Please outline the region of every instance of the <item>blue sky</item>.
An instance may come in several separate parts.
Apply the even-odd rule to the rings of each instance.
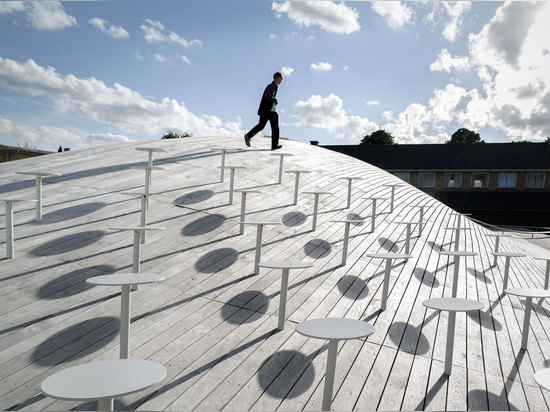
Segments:
[[[546,2],[345,1],[183,0],[37,1],[33,2],[0,1],[0,121],[0,143],[54,150],[61,145],[72,149],[133,140],[155,140],[168,130],[204,135],[239,136],[256,124],[259,97],[275,71],[283,71],[285,78],[278,91],[281,135],[303,141],[317,140],[324,144],[356,144],[365,135],[381,128],[390,132],[399,143],[434,143],[446,141],[460,126],[475,130],[488,142],[505,142],[519,139],[539,141],[550,135],[550,4]],[[270,134],[269,124],[263,132]]]

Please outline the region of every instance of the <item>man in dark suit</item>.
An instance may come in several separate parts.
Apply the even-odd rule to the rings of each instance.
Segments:
[[[254,136],[254,135],[263,130],[269,120],[271,128],[272,134],[271,150],[276,150],[283,147],[279,144],[279,137],[278,114],[276,110],[278,103],[276,97],[279,86],[284,78],[280,72],[276,72],[273,76],[273,82],[266,87],[262,96],[259,108],[257,113],[260,117],[258,124],[252,128],[249,132],[244,135],[245,144],[250,147],[250,141]]]

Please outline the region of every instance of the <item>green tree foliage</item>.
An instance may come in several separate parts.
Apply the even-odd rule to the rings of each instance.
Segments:
[[[396,143],[392,135],[384,130],[377,130],[371,134],[364,136],[359,145],[383,144],[390,145]]]
[[[460,128],[452,135],[450,140],[444,143],[451,144],[472,144],[485,143],[485,141],[481,139],[479,134],[475,132],[465,128]]]
[[[179,134],[169,130],[169,131],[165,133],[161,139],[167,139],[182,138],[194,136],[191,133],[187,132],[186,132]]]

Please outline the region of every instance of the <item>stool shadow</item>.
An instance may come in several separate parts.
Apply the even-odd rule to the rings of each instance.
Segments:
[[[220,214],[209,214],[209,215],[202,217],[191,222],[186,225],[182,230],[182,236],[198,236],[203,235],[216,229],[223,225],[227,219],[224,215]]]
[[[438,317],[439,313],[438,312],[434,312],[427,317],[426,317],[420,325],[414,326],[406,322],[393,322],[389,328],[388,335],[392,342],[397,345],[399,349],[414,355],[423,355],[429,352],[430,346],[428,340],[422,331],[422,328],[434,319]]]
[[[387,251],[396,253],[400,250],[399,249],[396,243],[387,238],[381,237],[377,239],[382,248],[383,248]]]
[[[259,369],[257,377],[260,387],[266,391],[269,395],[278,399],[294,398],[306,392],[312,385],[314,381],[315,375],[314,367],[311,363],[315,354],[307,356],[295,350],[284,350],[276,352],[264,361]]]
[[[235,296],[225,303],[221,310],[221,314],[222,318],[230,323],[235,324],[250,323],[259,319],[264,316],[269,305],[269,301],[266,295],[259,291],[255,290],[243,292]],[[242,312],[241,316],[233,316],[240,311]]]
[[[330,243],[324,240],[320,239],[313,239],[307,243],[304,247],[304,252],[310,257],[316,259],[326,257],[331,253],[332,247]]]
[[[117,339],[120,326],[120,322],[118,317],[109,317],[105,316],[91,319],[72,325],[61,331],[51,336],[36,347],[31,355],[31,361],[41,366],[54,366],[70,360],[80,359],[96,351],[104,348],[107,343]]]
[[[211,190],[199,190],[197,191],[191,192],[181,196],[175,199],[174,202],[175,205],[187,205],[199,203],[211,198],[215,193]]]
[[[288,227],[297,226],[304,224],[307,219],[307,217],[304,213],[300,212],[289,212],[282,217],[282,223],[286,226]]]
[[[219,271],[225,269],[233,264],[237,261],[239,254],[235,249],[229,248],[221,248],[209,252],[202,256],[195,264],[195,269],[202,273],[214,273]]]
[[[347,215],[347,219],[350,220],[359,220],[362,222],[356,223],[351,223],[352,226],[363,226],[364,224],[364,218],[363,218],[359,215],[355,213],[350,213]]]
[[[45,224],[56,223],[54,222],[64,221],[84,216],[92,213],[106,206],[108,203],[100,202],[91,202],[91,203],[75,205],[68,207],[43,214],[42,222]]]
[[[54,239],[32,249],[28,252],[33,256],[52,256],[62,254],[86,247],[101,240],[105,235],[105,231],[94,230],[96,231],[88,231],[75,233]]]
[[[93,287],[94,286],[86,282],[86,279],[91,277],[114,272],[116,267],[109,265],[99,265],[90,267],[81,268],[54,278],[40,287],[40,288],[36,293],[37,298],[50,299],[59,299],[69,297],[83,292]]]
[[[492,311],[495,307],[499,305],[504,295],[501,295],[496,301],[492,303],[490,307],[485,310],[482,310],[474,312],[468,312],[467,315],[470,319],[477,323],[485,329],[499,331],[503,329],[502,325],[496,318],[492,316]]]
[[[432,286],[436,288],[439,287],[439,282],[434,273],[430,272],[426,269],[418,267],[416,267],[413,273],[415,277],[425,285],[430,286]]]
[[[337,284],[338,289],[342,295],[350,299],[355,300],[360,300],[365,298],[368,296],[369,290],[364,280],[357,276],[350,275],[346,275],[341,278]]]
[[[472,268],[468,268],[468,272],[474,276],[478,279],[488,284],[492,284],[493,283],[491,279],[486,276],[483,272],[478,271]]]
[[[428,241],[427,244],[434,250],[438,252],[444,250],[442,246],[432,241]]]

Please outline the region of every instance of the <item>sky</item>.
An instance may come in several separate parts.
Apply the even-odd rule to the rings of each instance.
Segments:
[[[381,128],[392,134],[398,144],[445,143],[457,129],[464,127],[478,132],[486,142],[545,141],[550,132],[550,2],[512,1],[357,1],[171,0],[43,1],[28,2],[0,1],[0,144],[56,151],[59,145],[73,150],[106,144],[160,139],[167,131],[213,136],[241,136],[258,122],[257,110],[262,92],[277,70],[285,75],[277,95],[281,136],[307,142],[317,140],[323,145],[358,144],[363,137]],[[262,133],[271,135],[269,123]]]

